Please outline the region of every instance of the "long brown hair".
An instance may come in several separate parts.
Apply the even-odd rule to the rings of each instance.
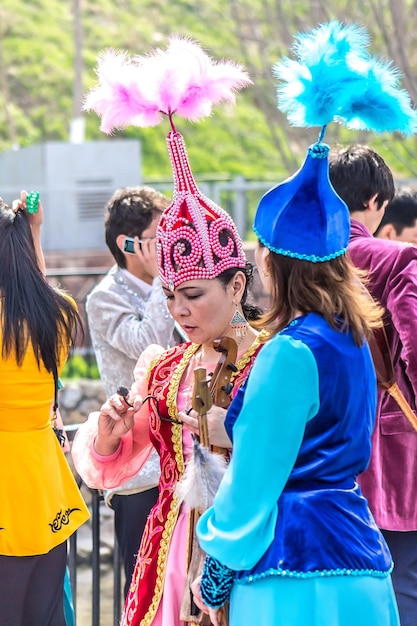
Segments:
[[[361,345],[364,339],[370,335],[372,328],[381,327],[383,309],[375,303],[364,286],[364,275],[357,270],[345,254],[330,261],[315,263],[279,255],[271,251],[266,264],[270,273],[271,287],[271,308],[255,325],[260,328],[265,326],[271,329],[270,337],[286,326],[299,311],[303,313],[313,312],[322,315],[332,328],[342,331],[351,330],[356,344]]]

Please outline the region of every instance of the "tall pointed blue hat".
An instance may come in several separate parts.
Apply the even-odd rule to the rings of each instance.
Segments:
[[[375,132],[398,131],[409,136],[417,130],[417,113],[412,107],[408,93],[398,87],[399,73],[391,64],[382,62],[371,56],[367,50],[369,43],[367,32],[357,26],[345,26],[333,20],[306,34],[297,35],[293,50],[298,60],[286,58],[274,66],[274,73],[281,81],[278,90],[278,108],[286,114],[291,125],[302,127],[321,126],[318,141],[308,148],[304,164],[294,175],[270,190],[262,198],[256,212],[253,229],[263,245],[275,253],[312,262],[325,262],[345,253],[349,239],[350,225],[349,211],[344,201],[339,197],[330,183],[328,157],[330,147],[322,141],[329,122],[337,121],[354,130],[371,130]]]

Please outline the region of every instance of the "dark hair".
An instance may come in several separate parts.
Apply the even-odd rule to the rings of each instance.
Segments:
[[[366,209],[366,204],[373,196],[377,195],[376,201],[379,208],[387,201],[391,201],[394,195],[394,183],[392,173],[381,156],[369,147],[360,144],[350,146],[339,151],[331,151],[329,157],[329,174],[330,180],[336,192],[346,203],[350,212],[362,211]]]
[[[333,328],[343,331],[351,330],[356,344],[361,345],[365,337],[369,336],[370,329],[381,326],[382,310],[375,303],[361,282],[361,275],[344,254],[330,261],[316,263],[292,258],[271,252],[268,259],[268,268],[272,289],[272,301],[270,310],[254,325],[258,327],[269,326],[274,334],[286,326],[298,311],[305,313],[313,312],[322,315]]]
[[[260,319],[263,312],[261,308],[247,302],[248,294],[250,288],[253,282],[253,265],[248,262],[245,268],[231,268],[226,270],[217,277],[225,287],[229,284],[237,272],[242,271],[246,278],[246,283],[241,302],[243,313],[247,321],[252,322]]]
[[[168,198],[161,193],[149,187],[144,186],[140,187],[127,187],[118,189],[107,203],[105,207],[105,237],[106,243],[118,266],[122,268],[126,268],[126,262],[124,254],[117,245],[116,240],[119,235],[123,234],[130,237],[141,237],[144,230],[149,227],[155,216],[159,216],[169,204]]]
[[[417,192],[407,188],[407,189],[396,190],[394,198],[387,207],[383,218],[378,228],[375,233],[375,237],[384,225],[388,224],[392,224],[398,237],[406,227],[412,227],[415,225],[417,218]]]
[[[5,205],[0,204],[0,283],[1,305],[2,359],[13,356],[20,367],[25,356],[29,342],[31,342],[38,365],[42,362],[49,373],[54,373],[63,357],[73,344],[79,317],[75,306],[70,299],[48,284],[38,265],[31,229],[26,213],[20,209],[15,213]]]

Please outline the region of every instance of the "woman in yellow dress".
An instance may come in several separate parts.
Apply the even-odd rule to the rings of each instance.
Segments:
[[[37,197],[23,192],[11,209],[0,201],[0,297],[1,374],[0,381],[0,456],[1,460],[0,507],[0,625],[5,626],[65,626],[63,606],[63,590],[67,551],[66,541],[90,516],[51,424],[51,410],[56,379],[63,366],[73,339],[78,319],[75,303],[64,294],[50,286],[45,279],[45,270],[40,238],[43,211]]]

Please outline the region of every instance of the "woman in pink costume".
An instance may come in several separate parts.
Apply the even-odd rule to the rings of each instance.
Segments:
[[[238,344],[237,370],[233,375],[234,392],[246,378],[262,340],[247,322],[258,318],[259,311],[245,302],[253,270],[247,262],[239,235],[231,217],[199,191],[191,173],[183,139],[173,126],[172,111],[194,120],[209,113],[213,102],[233,98],[232,90],[249,83],[246,73],[232,63],[213,63],[196,44],[173,38],[166,54],[159,51],[149,58],[130,63],[123,56],[119,72],[112,73],[116,59],[109,57],[103,61],[99,72],[100,86],[90,94],[87,104],[102,116],[104,130],[131,123],[145,125],[161,117],[161,111],[168,115],[172,130],[166,138],[174,175],[174,199],[162,216],[157,232],[160,275],[171,314],[187,333],[191,341],[164,352],[159,346],[150,346],[141,356],[135,370],[135,382],[126,401],[116,394],[81,427],[73,446],[73,458],[78,471],[88,485],[97,488],[110,488],[133,475],[143,466],[153,446],[161,458],[161,475],[158,500],[150,515],[144,533],[122,620],[122,625],[182,626],[180,607],[185,584],[190,516],[186,506],[178,501],[175,490],[190,457],[192,445],[191,432],[182,424],[181,411],[190,410],[193,388],[194,368],[202,366],[211,374],[220,356],[213,348],[213,341],[222,336],[235,337]],[[129,92],[131,105],[122,107],[128,114],[121,120],[119,91],[123,88]],[[154,94],[138,93],[150,75],[157,77],[159,92],[153,83]],[[116,88],[114,80],[106,82],[111,64],[111,76],[118,75],[121,84]],[[228,446],[230,441],[217,439],[211,443]],[[114,97],[108,96],[110,82]],[[145,103],[150,111],[144,112]]]

